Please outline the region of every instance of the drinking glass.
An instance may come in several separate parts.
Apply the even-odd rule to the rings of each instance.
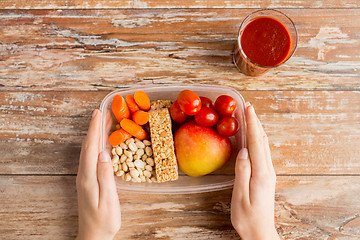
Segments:
[[[294,53],[296,48],[298,39],[296,27],[291,19],[281,12],[276,10],[264,9],[266,10],[259,10],[252,13],[245,18],[240,27],[239,31],[236,45],[233,56],[233,61],[238,70],[243,73],[250,76],[257,76],[262,74],[285,63]],[[274,19],[283,24],[289,35],[290,39],[290,48],[284,59],[280,62],[275,65],[271,66],[266,66],[262,65],[251,59],[246,55],[244,49],[242,45],[242,39],[244,31],[249,24],[256,19],[260,18],[262,17],[266,17]],[[283,39],[277,39],[280,41]]]

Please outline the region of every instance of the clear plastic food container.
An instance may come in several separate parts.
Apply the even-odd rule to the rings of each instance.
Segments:
[[[198,85],[192,84],[190,85],[163,85],[159,86],[155,85],[141,86],[134,88],[121,89],[109,93],[103,100],[100,107],[102,114],[101,136],[100,143],[100,151],[107,151],[111,156],[111,151],[112,147],[109,142],[109,136],[114,130],[117,122],[111,110],[112,101],[115,95],[119,94],[124,97],[129,94],[133,95],[136,91],[141,90],[145,92],[149,97],[151,101],[156,100],[176,100],[178,93],[186,89],[194,91],[200,96],[205,96],[215,101],[217,97],[224,94],[233,97],[237,104],[234,116],[239,122],[239,130],[237,134],[231,138],[233,147],[232,156],[229,162],[221,168],[210,174],[199,177],[192,177],[188,176],[179,170],[179,176],[178,180],[164,183],[142,183],[126,182],[120,177],[115,176],[117,187],[119,191],[125,191],[143,193],[166,194],[181,194],[207,192],[232,188],[234,181],[235,171],[234,173],[235,158],[239,150],[246,144],[245,123],[244,113],[245,105],[243,98],[239,92],[232,88],[228,87],[213,85]]]

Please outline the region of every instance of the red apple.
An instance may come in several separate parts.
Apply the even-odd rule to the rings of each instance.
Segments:
[[[178,161],[179,167],[185,174],[195,177],[206,175],[218,169],[230,160],[231,152],[231,143],[229,138],[220,136],[213,128],[200,126],[192,121],[182,125],[176,132],[174,138],[176,156]]]

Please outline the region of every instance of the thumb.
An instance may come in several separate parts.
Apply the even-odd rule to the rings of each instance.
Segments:
[[[103,204],[108,204],[113,205],[114,201],[118,201],[118,197],[116,189],[116,185],[114,177],[113,168],[111,161],[110,156],[106,151],[104,151],[99,154],[98,162],[97,177],[99,185],[99,206]]]
[[[238,154],[237,159],[236,157],[235,172],[235,179],[233,193],[233,197],[235,201],[244,200],[250,202],[249,195],[250,184],[251,170],[251,165],[247,148],[242,148]]]

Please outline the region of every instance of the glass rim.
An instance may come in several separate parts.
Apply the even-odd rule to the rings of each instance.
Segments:
[[[289,60],[294,54],[297,48],[298,40],[298,35],[296,27],[294,23],[287,15],[280,11],[275,9],[260,9],[258,10],[253,12],[248,15],[242,22],[239,29],[238,33],[237,42],[239,49],[241,53],[245,58],[248,61],[256,66],[263,68],[270,69],[277,67],[283,64]],[[295,45],[294,50],[289,56],[286,60],[274,66],[265,66],[258,64],[253,61],[246,55],[241,46],[240,39],[240,32],[242,29],[243,25],[249,17],[259,12],[275,12],[280,14],[287,18],[289,20],[295,31],[295,37],[296,41]],[[283,24],[284,24],[281,20],[280,22]]]

